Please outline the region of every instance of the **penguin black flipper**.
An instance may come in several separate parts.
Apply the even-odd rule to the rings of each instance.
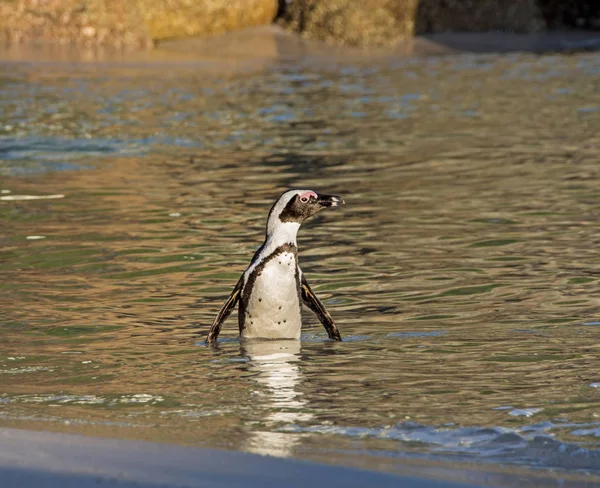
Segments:
[[[221,308],[211,327],[209,332],[205,341],[207,343],[215,343],[220,332],[222,324],[229,316],[239,300],[243,287],[243,274],[231,294]]]
[[[301,296],[304,304],[310,308],[315,313],[326,330],[330,339],[338,341],[342,340],[340,333],[332,318],[324,306],[311,289],[304,275],[302,275],[301,284]]]

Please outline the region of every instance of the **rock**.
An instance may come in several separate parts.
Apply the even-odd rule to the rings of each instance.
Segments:
[[[80,0],[16,0],[7,2],[0,0],[0,38],[9,43],[32,42],[50,42],[64,44],[77,44],[85,46],[107,46],[132,48],[149,47],[152,43],[135,2],[116,0],[88,0],[84,2]]]
[[[497,31],[530,33],[543,31],[547,27],[537,0],[420,0],[416,15],[416,32],[420,33]]]
[[[272,23],[277,14],[278,0],[139,0],[135,1],[109,0],[24,0],[0,1],[0,36],[10,43],[29,41],[49,41],[61,43],[93,46],[102,45],[133,47],[149,47],[153,40],[182,38],[193,36],[203,37],[245,27]]]
[[[550,28],[562,29],[566,27],[573,28],[600,29],[600,2],[597,0],[570,0],[568,3],[563,0],[539,0],[541,10]]]
[[[371,0],[367,1],[349,0],[292,0],[287,6],[282,17],[282,23],[303,36],[335,44],[351,46],[381,46],[392,45],[402,40],[410,39],[413,34],[415,12],[418,0]]]
[[[138,0],[137,3],[142,13],[147,28],[153,40],[179,39],[187,37],[205,37],[246,27],[268,24],[272,23],[277,13],[278,5],[277,0]]]

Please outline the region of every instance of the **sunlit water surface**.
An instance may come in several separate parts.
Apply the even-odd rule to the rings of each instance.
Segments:
[[[236,72],[213,72],[195,64],[172,65],[4,63],[0,77],[0,274],[0,417],[2,424],[140,438],[322,460],[353,456],[471,462],[574,470],[592,477],[600,475],[600,158],[600,55],[563,56],[504,55],[319,63],[274,64]],[[302,227],[299,239],[301,264],[314,289],[337,321],[345,341],[332,344],[314,316],[307,313],[302,341],[239,344],[235,313],[225,325],[218,348],[204,347],[201,338],[262,239],[267,211],[279,192],[290,187],[304,187],[344,196],[347,206],[318,215]],[[20,195],[52,197],[22,200]]]

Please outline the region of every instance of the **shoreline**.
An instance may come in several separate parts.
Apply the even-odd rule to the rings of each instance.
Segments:
[[[330,59],[344,61],[361,61],[380,58],[401,57],[409,58],[470,53],[474,54],[524,52],[538,54],[600,50],[600,31],[552,31],[536,34],[520,34],[496,32],[473,33],[469,32],[453,32],[415,36],[412,40],[389,48],[356,48],[333,46],[322,42],[305,39],[276,25],[269,25],[239,30],[208,38],[194,38],[161,42],[153,50],[127,51],[108,48],[88,48],[50,43],[12,45],[0,47],[0,61],[117,62],[151,63],[164,62],[204,62],[208,64],[242,65],[263,62]]]
[[[201,486],[205,488],[238,488],[258,487],[265,488],[319,486],[354,488],[373,486],[384,488],[402,486],[409,488],[463,488],[482,486],[406,476],[355,468],[329,465],[293,459],[284,459],[242,452],[178,446],[139,441],[120,440],[8,428],[0,428],[0,485],[5,486],[17,486],[24,488],[59,486],[63,488],[110,487],[135,486],[139,488],[149,488],[159,486]]]
[[[465,488],[503,486],[554,486],[559,484],[564,488],[590,488],[597,485],[598,477],[568,470],[536,469],[493,463],[437,459],[410,455],[392,457],[329,451],[325,460],[319,453],[287,458],[240,451],[190,446],[185,444],[173,443],[173,439],[158,442],[131,437],[106,436],[107,433],[46,430],[42,426],[20,428],[0,426],[0,485],[27,488],[58,486],[66,488],[97,487],[99,483],[108,488],[130,486],[141,488],[154,488],[158,486],[201,486],[205,488],[266,488],[320,486],[347,488],[373,486],[384,488],[402,486],[408,488]]]

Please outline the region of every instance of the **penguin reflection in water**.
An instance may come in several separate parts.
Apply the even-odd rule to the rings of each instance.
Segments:
[[[249,266],[242,275],[231,294],[220,310],[210,329],[206,342],[213,343],[217,340],[222,325],[239,301],[238,317],[240,337],[246,339],[299,339],[301,332],[301,307],[303,303],[315,313],[325,328],[330,339],[341,341],[341,336],[332,318],[310,287],[298,264],[298,256],[296,236],[302,222],[309,217],[324,209],[338,206],[345,203],[340,197],[318,194],[309,190],[288,190],[281,195],[271,209],[268,216],[265,241],[255,254]]]

